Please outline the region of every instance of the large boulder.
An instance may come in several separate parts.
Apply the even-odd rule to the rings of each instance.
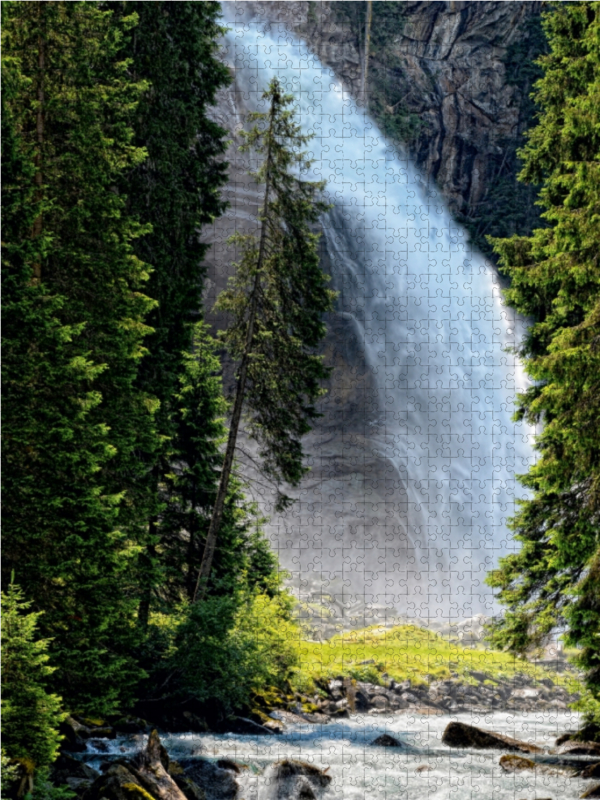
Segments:
[[[284,760],[273,765],[265,772],[265,779],[271,787],[270,800],[317,800],[327,788],[331,782],[331,777],[318,768],[308,763],[291,760]]]
[[[114,722],[112,727],[117,734],[124,734],[147,733],[151,732],[151,727],[147,721],[138,717],[130,715],[127,715],[118,719]]]
[[[130,800],[150,800],[150,796],[138,778],[122,763],[114,763],[94,782],[84,795],[85,800]]]
[[[543,752],[542,748],[530,743],[521,741],[492,731],[488,731],[460,722],[450,722],[442,735],[442,742],[450,747],[485,749],[496,749],[530,753],[539,753]]]
[[[149,737],[146,749],[130,760],[125,760],[112,764],[92,785],[85,795],[85,800],[189,800],[182,791],[167,771],[164,762],[168,765],[168,758],[157,733],[154,729]],[[200,794],[192,800],[204,800]]]
[[[237,771],[231,767],[231,762],[225,763],[224,759],[216,763],[204,758],[196,758],[179,761],[186,777],[192,781],[203,793],[206,800],[236,800],[238,795],[239,787],[236,777]]]
[[[596,778],[600,779],[600,763],[595,763],[585,767],[581,773],[579,777],[587,779]]]
[[[88,790],[99,775],[97,771],[88,765],[71,756],[67,752],[62,752],[52,766],[51,771],[51,780],[54,785],[58,786],[67,785],[79,796]]]
[[[235,716],[228,719],[219,726],[219,731],[225,733],[232,733],[244,735],[259,736],[270,736],[275,734],[275,730],[245,717]]]

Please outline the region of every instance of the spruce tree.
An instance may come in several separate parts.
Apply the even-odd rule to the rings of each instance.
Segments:
[[[221,214],[225,206],[219,193],[228,176],[223,158],[226,132],[207,116],[218,90],[230,82],[229,70],[216,58],[222,28],[218,25],[219,4],[215,2],[161,2],[110,3],[117,14],[136,12],[139,22],[130,32],[126,49],[135,79],[148,82],[136,112],[135,144],[146,149],[148,158],[122,177],[121,188],[128,197],[128,210],[153,229],[134,244],[139,259],[153,265],[146,292],[158,302],[147,319],[153,330],[145,342],[148,351],[141,364],[135,385],[160,403],[154,420],[160,446],[137,449],[137,457],[146,477],[140,485],[149,511],[144,546],[137,565],[140,588],[139,620],[145,628],[153,602],[161,593],[169,563],[181,555],[181,531],[175,526],[178,498],[171,498],[173,461],[184,445],[177,438],[188,433],[179,427],[181,402],[187,398],[199,405],[213,403],[214,395],[209,386],[204,400],[199,386],[195,394],[181,393],[181,379],[189,374],[194,326],[201,312],[205,257],[208,247],[201,239],[201,228]],[[208,454],[191,456],[196,466],[213,457]],[[195,533],[192,529],[190,549],[196,548]]]
[[[600,47],[600,6],[592,2],[556,4],[543,18],[551,52],[539,59],[544,72],[534,89],[541,112],[521,156],[525,164],[519,179],[542,186],[539,201],[548,227],[535,230],[532,236],[491,240],[512,283],[505,296],[509,304],[534,320],[519,351],[533,384],[518,400],[518,417],[544,426],[536,441],[538,459],[521,481],[531,491],[511,523],[521,550],[501,560],[499,569],[488,578],[508,610],[491,637],[498,645],[522,652],[532,643],[540,644],[555,629],[566,629],[568,643],[579,648],[578,661],[596,698],[600,699],[600,387]]]
[[[185,355],[184,371],[179,380],[179,386],[172,399],[173,415],[176,431],[172,444],[170,472],[164,478],[165,507],[160,521],[163,537],[157,552],[164,567],[164,580],[156,595],[174,603],[193,598],[196,580],[219,481],[219,471],[223,461],[222,445],[227,436],[224,418],[228,408],[222,393],[220,362],[216,352],[216,342],[210,337],[206,323],[197,323],[191,351]],[[276,584],[277,561],[260,529],[260,520],[256,508],[245,498],[240,480],[234,476],[230,481],[222,521],[219,550],[214,561],[213,588],[219,595],[233,595],[242,584],[268,591]]]
[[[217,309],[230,313],[231,323],[223,334],[223,342],[238,365],[236,386],[227,444],[217,493],[197,583],[196,596],[202,597],[207,587],[233,469],[236,442],[244,407],[247,412],[249,434],[257,440],[264,473],[276,481],[297,485],[307,470],[303,463],[301,437],[310,430],[310,422],[318,416],[314,403],[323,393],[320,382],[330,373],[315,350],[326,332],[322,314],[332,308],[334,293],[327,288],[327,277],[319,267],[318,236],[312,229],[327,205],[319,198],[325,184],[303,178],[311,163],[302,149],[311,137],[303,136],[290,108],[294,98],[284,94],[278,80],[274,79],[263,96],[270,110],[249,114],[249,121],[256,123],[244,136],[243,150],[254,152],[263,162],[251,175],[258,184],[264,186],[264,199],[259,218],[260,230],[258,236],[235,235],[231,240],[242,252],[229,286],[218,298]],[[280,492],[278,505],[281,509],[290,501]]]
[[[2,750],[10,759],[19,761],[30,768],[25,772],[31,774],[31,767],[42,768],[51,764],[56,758],[61,737],[58,728],[66,715],[62,712],[60,698],[47,690],[48,678],[56,669],[49,664],[48,642],[36,636],[40,613],[29,612],[31,603],[25,600],[21,588],[11,583],[6,592],[2,594]]]
[[[140,672],[132,656],[133,565],[146,510],[134,500],[140,469],[134,452],[142,446],[149,451],[156,445],[152,427],[153,399],[133,385],[148,328],[144,320],[152,303],[142,291],[148,271],[132,250],[132,240],[144,230],[126,214],[125,199],[116,191],[120,174],[142,160],[146,154],[132,142],[131,119],[144,86],[132,81],[121,53],[123,31],[136,22],[131,17],[116,24],[111,13],[93,2],[16,2],[3,6],[3,68],[9,79],[2,122],[8,135],[3,152],[3,425],[4,579],[13,571],[36,612],[45,611],[38,621],[42,637],[52,639],[49,647],[57,672],[51,677],[70,709],[104,714],[129,697]]]

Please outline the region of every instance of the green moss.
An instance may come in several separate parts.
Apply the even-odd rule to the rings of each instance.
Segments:
[[[416,684],[455,677],[466,683],[477,684],[470,671],[483,672],[490,677],[484,683],[492,685],[499,680],[509,680],[518,673],[527,675],[533,680],[551,677],[554,682],[572,691],[578,691],[579,684],[571,675],[551,673],[538,666],[504,652],[479,648],[466,648],[446,640],[433,632],[409,625],[386,629],[376,626],[343,634],[324,642],[304,642],[301,648],[301,670],[304,676],[320,682],[342,675],[373,683],[384,683],[383,672],[390,678],[399,682],[409,679]],[[360,665],[356,662],[375,659],[376,664]]]
[[[134,783],[126,783],[121,786],[125,791],[131,794],[133,798],[136,798],[136,800],[140,800],[141,797],[144,800],[155,800],[152,795],[139,785]]]

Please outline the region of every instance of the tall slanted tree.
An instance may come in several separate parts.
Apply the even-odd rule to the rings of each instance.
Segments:
[[[310,162],[302,149],[311,137],[302,135],[291,108],[293,98],[285,94],[275,78],[263,96],[269,107],[266,113],[252,113],[248,119],[256,124],[244,136],[243,150],[255,152],[263,162],[251,175],[264,189],[264,199],[259,218],[260,228],[258,235],[235,235],[231,241],[241,249],[241,257],[229,286],[219,297],[216,308],[231,314],[231,324],[223,334],[223,340],[238,367],[235,394],[225,455],[197,584],[196,597],[202,596],[206,590],[221,525],[233,467],[236,442],[244,408],[248,413],[248,431],[257,441],[265,475],[296,486],[307,470],[303,463],[301,437],[310,430],[310,422],[318,416],[314,404],[323,391],[320,382],[330,373],[315,350],[325,333],[323,313],[331,309],[335,293],[327,288],[328,278],[319,267],[318,236],[311,229],[327,206],[318,196],[324,188],[324,183],[305,180],[301,174],[310,168]],[[280,494],[279,505],[284,506],[289,499]]]
[[[9,78],[4,99],[3,132],[9,133],[3,153],[3,265],[3,574],[6,582],[12,570],[36,612],[45,611],[39,619],[40,636],[50,639],[51,660],[58,668],[52,678],[70,709],[105,714],[129,696],[140,672],[132,656],[133,569],[148,509],[135,500],[140,470],[136,450],[154,448],[153,400],[134,384],[148,328],[144,320],[153,303],[142,291],[148,272],[132,250],[132,240],[145,231],[126,214],[125,201],[116,189],[121,173],[144,159],[144,151],[132,142],[131,119],[144,86],[132,81],[121,53],[124,31],[136,22],[133,16],[116,23],[111,12],[88,2],[16,2],[3,4],[3,66]]]
[[[511,283],[505,297],[510,305],[534,320],[519,352],[534,383],[518,400],[518,417],[544,426],[537,440],[538,460],[521,482],[532,491],[511,523],[521,550],[501,560],[500,567],[488,579],[509,609],[492,636],[497,644],[518,651],[541,641],[555,628],[566,628],[567,642],[580,648],[578,658],[593,694],[600,700],[600,155],[600,4],[589,2],[557,3],[543,18],[551,52],[539,59],[545,73],[535,86],[540,115],[521,154],[524,164],[520,180],[542,185],[539,199],[548,228],[534,230],[533,236],[491,240]]]
[[[139,621],[145,628],[152,605],[164,584],[170,548],[181,554],[181,532],[176,526],[176,514],[168,512],[170,504],[180,507],[178,499],[170,498],[172,463],[181,449],[178,439],[181,401],[210,402],[214,396],[209,386],[204,401],[197,394],[181,393],[181,378],[187,374],[195,324],[201,311],[205,267],[203,262],[208,246],[201,241],[201,228],[221,214],[225,206],[219,191],[228,177],[223,156],[226,146],[225,131],[207,116],[218,90],[230,82],[229,70],[216,56],[222,29],[217,22],[220,9],[218,2],[160,2],[109,3],[116,13],[138,14],[138,24],[130,31],[126,49],[133,77],[149,82],[136,111],[135,144],[146,149],[149,157],[122,178],[122,191],[128,195],[128,211],[152,226],[152,231],[136,241],[134,248],[141,260],[153,266],[146,292],[158,302],[147,319],[154,330],[144,343],[149,351],[141,363],[136,385],[161,403],[154,420],[160,443],[157,449],[139,449],[137,455],[146,475],[144,490],[150,511],[145,543],[139,559],[140,604]],[[198,545],[193,530],[191,550]],[[194,461],[203,461],[199,453]]]
[[[171,400],[176,431],[171,448],[171,468],[164,478],[164,495],[167,499],[160,521],[162,539],[157,550],[164,572],[163,584],[157,591],[158,597],[173,602],[192,599],[204,544],[218,486],[219,470],[223,460],[222,445],[227,435],[224,419],[228,407],[222,393],[219,358],[216,353],[216,343],[209,335],[206,323],[197,323],[191,351],[185,355],[184,370]],[[234,594],[242,581],[245,586],[268,589],[277,568],[276,559],[260,530],[255,509],[245,500],[239,481],[234,477],[230,482],[221,526],[220,547],[213,566],[213,589],[218,585],[218,594]]]

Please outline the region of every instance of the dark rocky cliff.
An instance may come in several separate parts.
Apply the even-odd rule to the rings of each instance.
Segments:
[[[540,25],[541,2],[409,2],[374,2],[369,63],[367,96],[369,109],[386,134],[405,145],[421,169],[440,187],[452,211],[470,230],[478,246],[486,249],[484,234],[503,235],[528,232],[539,217],[533,204],[536,192],[516,184],[517,165],[516,150],[522,143],[522,132],[531,124],[534,108],[529,96],[538,71],[532,62],[545,47]],[[331,67],[356,99],[361,97],[366,2],[249,2],[245,4],[245,14],[280,22],[305,41],[324,63]]]

